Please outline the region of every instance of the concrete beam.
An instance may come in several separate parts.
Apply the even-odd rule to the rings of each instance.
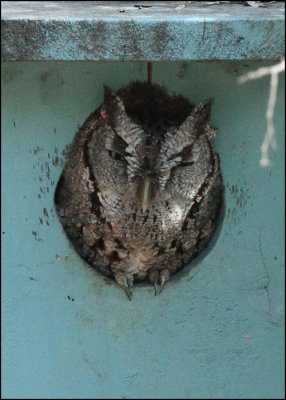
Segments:
[[[244,4],[226,3],[210,5],[206,2],[150,1],[152,7],[136,7],[136,2],[126,1],[64,1],[3,1],[1,5],[2,11],[1,35],[2,41],[2,61],[35,61],[50,60],[71,61],[88,60],[92,61],[103,60],[142,60],[156,61],[179,60],[209,61],[216,60],[251,60],[278,59],[284,55],[285,37],[285,2],[276,2],[265,7],[254,8]],[[140,2],[146,6],[148,2]]]

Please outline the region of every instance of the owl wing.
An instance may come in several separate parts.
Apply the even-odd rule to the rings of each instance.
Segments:
[[[95,262],[95,252],[94,247],[100,248],[102,241],[101,226],[102,218],[97,184],[89,161],[88,144],[99,127],[102,123],[102,119],[98,108],[96,111],[91,114],[77,133],[67,155],[67,161],[57,186],[55,194],[55,202],[60,220],[70,240],[80,255],[91,264],[99,264],[101,272],[106,275],[110,275],[108,264],[104,259],[103,253],[101,261],[100,250],[97,253],[97,257]]]
[[[203,249],[209,241],[215,229],[220,208],[223,188],[222,183],[222,178],[219,165],[219,156],[212,147],[213,155],[214,165],[212,170],[205,179],[192,203],[190,205],[183,223],[181,232],[177,240],[178,256],[180,258],[186,263]]]

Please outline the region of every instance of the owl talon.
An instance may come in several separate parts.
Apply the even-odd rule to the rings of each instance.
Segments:
[[[160,283],[161,281],[159,293],[160,295],[166,283],[169,279],[170,278],[170,274],[168,270],[162,270],[160,274]]]
[[[115,277],[116,281],[121,288],[125,290],[126,293],[129,300],[131,301],[132,297],[133,289],[133,276],[131,275],[127,276],[123,274],[119,273],[120,274],[116,274]]]
[[[157,294],[158,285],[159,277],[159,272],[157,271],[152,270],[151,272],[150,270],[149,276],[150,282],[153,283],[155,291],[155,297]]]
[[[157,294],[158,286],[156,281],[154,284],[155,293],[155,297]]]
[[[125,289],[125,291],[129,300],[131,301],[132,297],[132,292],[133,292],[132,288],[128,287]]]

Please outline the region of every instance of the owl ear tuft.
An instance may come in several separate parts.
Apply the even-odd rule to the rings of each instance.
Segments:
[[[112,91],[110,87],[106,85],[103,85],[104,89],[104,102],[106,102],[107,103],[110,99],[112,95]]]
[[[178,136],[180,139],[180,141],[184,140],[188,143],[193,141],[194,139],[199,137],[207,132],[209,128],[209,122],[211,110],[211,100],[201,103],[193,109],[191,113],[180,126],[174,136]]]
[[[106,85],[102,85],[104,86],[104,103],[103,107],[105,111],[111,118],[113,114],[114,114],[121,111],[125,113],[125,107],[122,100],[121,99],[115,92],[113,92],[111,88]]]
[[[185,148],[194,144],[195,140],[202,135],[206,135],[210,130],[209,122],[211,107],[211,101],[206,101],[193,108],[191,113],[182,123],[174,133],[167,132],[165,135],[165,139],[162,145],[160,153],[160,158],[162,163],[180,153]],[[206,137],[211,138],[210,135]]]
[[[144,136],[144,132],[141,126],[134,123],[127,114],[125,108],[124,104],[121,98],[107,86],[104,84],[104,102],[102,106],[100,111],[101,115],[107,122],[119,137],[121,137],[128,146],[125,150],[131,154],[136,154],[136,148],[143,140]]]
[[[211,108],[211,100],[208,100],[208,101],[201,103],[193,109],[190,116],[185,121],[193,131],[193,134],[198,137],[199,136],[204,133],[208,124],[210,118]]]

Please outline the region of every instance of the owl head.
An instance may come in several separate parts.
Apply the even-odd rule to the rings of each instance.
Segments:
[[[100,114],[103,121],[95,137],[89,144],[89,151],[94,167],[94,175],[99,186],[100,191],[105,197],[112,196],[113,202],[125,196],[137,203],[144,213],[153,202],[173,196],[183,197],[187,200],[191,200],[193,195],[204,180],[210,170],[212,155],[208,141],[214,135],[214,130],[209,126],[210,108],[210,102],[206,102],[195,107],[185,98],[181,96],[169,96],[164,89],[158,85],[136,82],[114,93],[108,86],[104,86],[104,101],[100,109]]]

